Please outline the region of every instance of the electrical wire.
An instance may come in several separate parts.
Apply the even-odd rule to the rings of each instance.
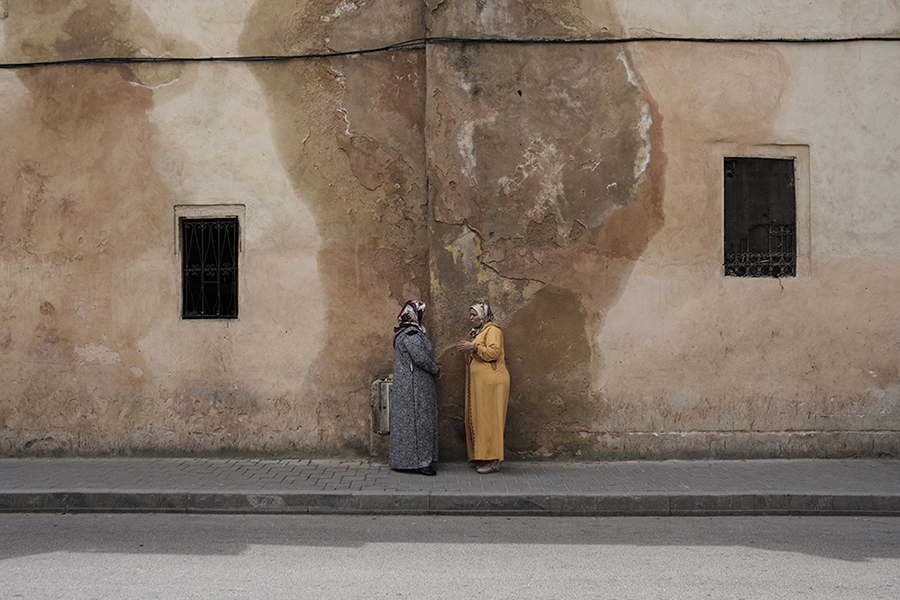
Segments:
[[[734,44],[823,44],[869,42],[900,42],[900,37],[863,36],[859,37],[827,38],[713,38],[663,37],[640,37],[589,39],[529,38],[525,39],[433,37],[412,39],[377,48],[347,51],[281,55],[188,57],[101,57],[15,63],[0,63],[0,69],[16,69],[83,64],[145,64],[211,62],[238,62],[243,63],[288,61],[306,59],[319,59],[407,50],[421,50],[430,45],[465,44],[542,44],[597,45],[628,44],[647,42]]]

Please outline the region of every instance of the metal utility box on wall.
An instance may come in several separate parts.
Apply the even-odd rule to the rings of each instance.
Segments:
[[[392,387],[392,377],[387,377],[373,381],[372,388],[373,406],[375,410],[375,428],[377,433],[382,434],[390,434],[390,402]]]

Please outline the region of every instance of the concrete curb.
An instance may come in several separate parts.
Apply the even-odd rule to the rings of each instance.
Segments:
[[[305,492],[289,493],[174,491],[76,491],[66,492],[45,492],[29,491],[0,493],[0,512],[35,513],[180,513],[203,514],[287,514],[410,515],[547,516],[811,516],[900,516],[900,495],[847,494],[727,493],[679,494],[663,493],[611,494],[545,493],[541,494],[432,492]]]

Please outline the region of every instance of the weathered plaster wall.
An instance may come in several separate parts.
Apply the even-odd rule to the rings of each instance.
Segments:
[[[250,69],[265,96],[278,158],[294,188],[301,194],[323,241],[317,255],[319,279],[324,293],[323,336],[312,338],[322,346],[310,368],[313,386],[307,393],[318,403],[321,416],[319,423],[339,450],[353,440],[368,445],[371,428],[369,385],[375,377],[391,372],[390,332],[400,306],[409,297],[428,299],[426,197],[423,138],[425,73],[423,52],[400,52],[317,60],[252,65]],[[415,2],[381,3],[361,8],[338,2],[298,3],[260,0],[247,15],[247,25],[239,41],[244,56],[331,47],[348,27],[358,45],[368,45],[359,38],[359,13],[373,12],[368,32],[376,41],[394,42],[398,24],[404,24],[403,35],[418,37]],[[331,17],[348,14],[349,22]]]
[[[2,72],[4,153],[0,159],[3,279],[2,444],[3,452],[260,451],[328,454],[367,453],[371,445],[370,381],[391,369],[389,332],[402,296],[427,296],[423,130],[422,51],[328,60],[262,64],[75,65]],[[385,28],[360,31],[358,10],[341,10],[341,3],[233,3],[239,13],[209,18],[179,2],[9,2],[2,24],[4,61],[40,61],[102,56],[194,56],[299,52],[344,44],[380,45],[420,35],[416,19],[388,19],[387,2],[369,11]],[[240,321],[190,322],[179,319],[180,256],[176,250],[175,205],[243,204]],[[273,23],[285,25],[273,39]],[[338,12],[342,20],[321,19]]]
[[[588,39],[673,37],[692,39],[837,39],[863,37],[896,37],[900,32],[900,13],[896,0],[867,0],[864,5],[856,0],[818,0],[814,4],[806,0],[693,0],[689,2],[661,2],[650,0],[426,0],[431,35],[455,37],[584,40]]]
[[[900,14],[896,0],[867,0],[864,4],[854,0],[820,0],[812,3],[807,0],[750,0],[746,1],[696,0],[689,2],[661,3],[650,0],[616,0],[616,9],[622,21],[623,34],[630,37],[676,36],[686,38],[770,39],[817,39],[897,36],[900,31]],[[597,2],[587,2],[589,6]]]
[[[603,356],[594,381],[612,415],[598,424],[610,452],[644,455],[691,451],[698,455],[895,454],[900,417],[898,312],[893,299],[900,290],[896,163],[900,80],[891,65],[900,57],[897,44],[869,43],[815,47],[787,45],[721,46],[712,54],[703,44],[636,44],[635,63],[659,103],[669,161],[666,180],[666,224],[644,252],[621,299],[596,335]],[[755,280],[721,277],[721,142],[738,154],[755,144],[808,144],[810,156],[810,265],[798,278]]]
[[[417,296],[429,303],[429,330],[446,374],[439,386],[443,458],[461,458],[462,361],[452,348],[467,332],[467,305],[488,298],[505,330],[513,384],[507,435],[510,456],[597,458],[897,454],[899,437],[898,234],[899,45],[891,41],[798,45],[767,43],[615,42],[618,37],[799,38],[897,36],[900,12],[897,2],[828,0],[807,11],[808,1],[702,2],[679,8],[647,0],[518,1],[176,0],[0,1],[0,62],[23,62],[98,57],[281,56],[378,48],[427,36],[467,38],[407,50],[253,63],[84,64],[0,70],[0,264],[0,452],[70,453],[225,451],[331,455],[384,453],[386,439],[372,434],[369,383],[391,369],[390,330],[402,301]],[[799,277],[780,280],[725,279],[721,274],[721,154],[779,145],[808,149],[808,248]],[[242,205],[241,312],[238,322],[185,322],[179,318],[180,280],[175,205]],[[540,38],[567,40],[569,44],[534,44]]]
[[[444,362],[457,367],[440,387],[447,445],[459,453],[460,370],[451,342],[465,334],[465,306],[482,297],[491,299],[506,330],[512,385],[507,441],[516,455],[619,457],[838,455],[896,453],[899,411],[897,314],[892,300],[898,292],[896,211],[897,94],[895,41],[838,45],[650,43],[533,46],[470,42],[429,49],[429,185],[436,223],[431,256],[434,300],[444,324],[438,336]],[[896,3],[877,4],[878,21],[847,3],[831,2],[809,20],[799,3],[716,3],[716,10],[674,9],[643,3],[482,2],[461,0],[429,3],[429,30],[437,35],[489,39],[600,39],[619,36],[740,38],[863,37],[893,34],[900,15]],[[745,153],[783,144],[804,146],[810,154],[809,241],[804,240],[800,277],[783,280],[741,280],[722,277],[722,153]],[[842,249],[834,256],[826,240]]]
[[[442,362],[450,367],[440,389],[443,414],[461,416],[463,367],[451,345],[466,333],[467,306],[480,298],[489,298],[506,330],[509,365],[514,383],[508,433],[510,451],[541,456],[587,451],[594,444],[590,428],[602,406],[591,391],[593,343],[590,331],[599,326],[651,236],[662,226],[662,174],[665,161],[653,102],[631,68],[629,55],[621,46],[461,45],[429,50],[429,185],[436,223],[432,240],[432,293],[440,326],[437,340]]]

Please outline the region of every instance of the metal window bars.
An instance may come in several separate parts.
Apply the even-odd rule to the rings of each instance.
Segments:
[[[238,314],[238,218],[222,218],[218,219],[181,219],[183,249],[182,256],[182,275],[183,289],[182,318],[187,319],[236,319]]]
[[[746,238],[742,238],[736,252],[726,252],[724,264],[726,276],[750,277],[788,277],[796,275],[796,260],[795,227],[793,223],[780,223],[772,222],[751,227]]]

